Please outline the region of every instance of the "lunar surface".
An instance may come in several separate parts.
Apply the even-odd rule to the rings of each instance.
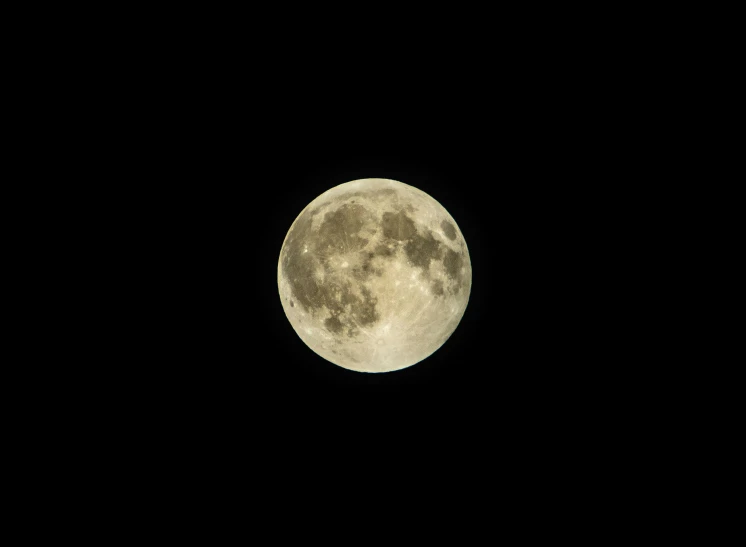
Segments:
[[[459,324],[468,303],[472,273],[467,245],[455,221],[441,205],[426,193],[400,182],[384,179],[361,179],[336,186],[313,200],[294,221],[283,243],[278,266],[278,286],[283,308],[293,328],[309,348],[328,361],[347,369],[363,372],[386,372],[406,368],[425,359],[443,345]]]

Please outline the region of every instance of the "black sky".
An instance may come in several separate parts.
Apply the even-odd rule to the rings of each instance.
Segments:
[[[198,392],[209,400],[265,401],[290,389],[312,398],[321,393],[393,393],[410,386],[466,403],[499,397],[505,400],[538,400],[574,390],[595,353],[589,336],[597,303],[587,296],[603,267],[591,259],[599,244],[588,218],[601,216],[616,164],[602,161],[611,153],[598,131],[599,118],[585,99],[560,87],[550,90],[546,74],[533,77],[520,67],[503,64],[499,70],[466,62],[452,79],[435,65],[420,65],[416,74],[382,69],[327,72],[263,71],[254,79],[250,70],[239,74],[211,65],[214,76],[181,88],[171,75],[157,102],[151,96],[141,110],[132,105],[122,115],[132,132],[121,170],[128,198],[135,201],[151,270],[139,273],[157,299],[144,317],[158,343],[157,366],[149,369],[157,386],[177,382],[184,393]],[[426,360],[408,369],[386,374],[363,374],[345,370],[322,359],[305,346],[285,318],[277,291],[276,270],[281,244],[294,219],[308,203],[333,186],[360,178],[390,178],[417,187],[438,200],[457,221],[469,247],[473,273],[470,301],[460,325],[445,345]]]

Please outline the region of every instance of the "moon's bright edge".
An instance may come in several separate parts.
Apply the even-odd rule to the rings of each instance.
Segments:
[[[440,348],[457,327],[467,306],[471,287],[471,265],[466,243],[455,221],[439,203],[427,194],[401,182],[384,179],[362,179],[336,186],[312,201],[295,220],[284,241],[278,265],[278,286],[283,308],[294,330],[311,349],[326,360],[347,369],[364,372],[387,372],[405,368],[421,361]]]

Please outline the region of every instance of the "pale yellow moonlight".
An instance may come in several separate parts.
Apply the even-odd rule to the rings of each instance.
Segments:
[[[467,245],[454,219],[436,200],[418,189],[394,180],[380,179],[362,179],[339,185],[318,196],[296,218],[284,240],[278,266],[278,286],[283,308],[293,328],[309,348],[328,361],[347,369],[364,372],[386,372],[406,368],[425,359],[443,345],[459,324],[468,303],[472,273]]]

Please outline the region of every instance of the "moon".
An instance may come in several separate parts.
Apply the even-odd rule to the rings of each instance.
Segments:
[[[278,262],[278,287],[283,309],[294,330],[308,347],[323,358],[343,368],[361,372],[376,373],[400,370],[422,361],[442,346],[456,329],[466,309],[471,289],[471,265],[466,242],[454,219],[435,199],[417,188],[394,180],[370,178],[352,181],[334,187],[314,199],[297,217],[285,237]]]

